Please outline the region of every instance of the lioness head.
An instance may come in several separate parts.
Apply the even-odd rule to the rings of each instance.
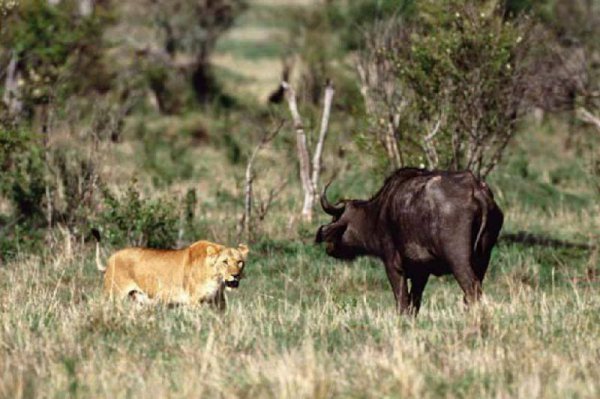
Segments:
[[[249,249],[245,244],[241,244],[236,248],[225,248],[218,250],[212,246],[207,249],[207,255],[215,258],[214,266],[217,272],[228,289],[237,288],[241,279],[243,276],[243,270]]]

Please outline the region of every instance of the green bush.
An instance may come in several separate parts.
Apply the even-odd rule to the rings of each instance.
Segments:
[[[516,131],[516,122],[524,96],[532,82],[529,53],[536,44],[529,34],[531,23],[527,17],[505,20],[503,3],[497,0],[483,1],[452,0],[443,2],[420,2],[416,5],[415,14],[411,19],[391,18],[388,22],[373,29],[361,59],[362,79],[371,96],[370,118],[373,128],[386,144],[388,152],[399,165],[415,165],[457,170],[468,169],[485,176],[497,165],[508,142]],[[398,142],[397,149],[390,143],[389,131],[394,131],[391,140]]]
[[[11,222],[7,225],[0,227],[0,263],[14,258],[21,254],[40,254],[44,247],[44,242],[45,230],[39,228],[26,220],[22,221],[18,219]]]
[[[93,89],[104,91],[109,88],[110,77],[102,62],[102,54],[104,43],[102,39],[104,28],[112,19],[108,10],[101,5],[97,5],[93,14],[88,17],[78,16],[77,1],[64,0],[54,6],[45,0],[22,0],[3,20],[0,26],[0,48],[13,51],[19,62],[18,67],[22,74],[21,96],[26,108],[30,110],[32,106],[46,103],[52,98],[61,98],[74,93],[81,93]]]
[[[185,137],[190,135],[184,128],[178,130],[176,134],[172,136],[165,134],[164,130],[148,128],[146,124],[142,122],[135,127],[135,132],[136,138],[141,142],[142,146],[139,156],[142,168],[151,173],[154,185],[161,186],[172,184],[174,181],[189,179],[194,173],[196,166],[191,155],[189,140]]]
[[[246,0],[216,0],[210,1],[178,0],[155,0],[146,2],[147,12],[153,20],[155,29],[163,44],[163,51],[172,58],[179,53],[186,53],[194,61],[188,70],[197,100],[201,102],[209,102],[215,99],[220,90],[214,78],[210,62],[210,56],[213,52],[218,39],[231,27],[239,14],[246,9]],[[167,88],[159,86],[154,87],[166,92]]]
[[[139,246],[155,248],[171,248],[175,246],[177,239],[179,217],[176,205],[171,201],[164,199],[143,199],[133,183],[122,196],[117,196],[105,188],[103,192],[104,196],[104,207],[99,216],[98,224],[102,231],[102,236],[107,239],[109,243],[115,246]]]
[[[0,194],[9,200],[15,206],[17,217],[38,220],[43,218],[44,212],[45,181],[43,157],[42,150],[34,136],[26,127],[18,125],[3,117],[0,121],[0,164],[2,168],[2,174],[0,174]]]
[[[339,30],[341,37],[341,41],[344,47],[349,50],[355,50],[360,49],[363,45],[364,35],[364,31],[368,29],[378,21],[394,16],[409,16],[413,14],[415,10],[415,0],[362,0],[342,1],[338,0],[330,3],[328,10],[328,15],[334,29]]]

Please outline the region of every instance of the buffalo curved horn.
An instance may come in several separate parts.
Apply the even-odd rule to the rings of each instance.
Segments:
[[[326,213],[332,216],[340,217],[344,211],[345,207],[345,203],[337,206],[331,204],[328,200],[326,194],[328,188],[332,182],[330,181],[324,188],[322,193],[320,197],[320,202],[323,209]]]

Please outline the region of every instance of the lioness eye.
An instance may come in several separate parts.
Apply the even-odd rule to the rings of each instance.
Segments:
[[[238,263],[238,267],[240,267],[240,268],[244,266],[244,262],[243,261],[239,261]]]

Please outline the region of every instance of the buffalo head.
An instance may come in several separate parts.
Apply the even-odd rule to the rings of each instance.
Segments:
[[[365,255],[367,249],[365,244],[368,240],[366,233],[367,215],[364,208],[360,204],[365,201],[349,200],[340,201],[333,206],[328,200],[326,193],[329,183],[324,189],[320,199],[321,205],[324,211],[333,217],[332,222],[328,224],[320,226],[316,235],[316,243],[325,243],[327,254],[338,259],[349,260],[353,260],[358,256]]]

